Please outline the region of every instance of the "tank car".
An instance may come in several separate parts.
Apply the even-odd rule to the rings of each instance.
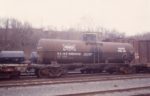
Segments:
[[[13,64],[19,64],[23,63],[24,59],[24,52],[22,51],[1,51],[0,54],[0,64],[8,64],[12,63]]]
[[[125,61],[130,62],[132,61],[134,53],[133,49],[131,45],[127,43],[122,43],[104,42],[88,42],[73,40],[61,40],[55,39],[57,40],[51,39],[43,39],[39,41],[38,53],[39,57],[38,56],[39,63],[51,64],[54,61],[60,64],[75,63],[102,63],[106,62],[113,63],[124,63]]]
[[[23,64],[25,58],[24,57],[24,52],[22,51],[0,51],[0,77],[5,77],[14,78],[18,78],[22,69],[19,69],[25,66]]]
[[[37,49],[38,58],[37,60],[39,64],[46,64],[57,65],[65,67],[67,70],[70,69],[80,68],[82,73],[101,72],[105,70],[111,73],[117,70],[121,70],[128,69],[127,67],[123,67],[122,69],[122,66],[128,66],[130,62],[134,59],[134,50],[131,44],[127,43],[123,43],[107,42],[102,42],[98,41],[97,36],[98,35],[92,34],[84,34],[83,36],[83,40],[70,40],[50,39],[41,39],[38,44]]]

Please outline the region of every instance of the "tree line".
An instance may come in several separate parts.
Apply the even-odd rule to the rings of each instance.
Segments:
[[[24,50],[28,49],[32,50],[36,50],[36,46],[38,42],[41,38],[45,38],[60,39],[74,40],[78,40],[82,38],[81,37],[84,31],[78,30],[77,30],[73,28],[68,29],[59,31],[56,29],[54,30],[50,29],[46,30],[43,28],[34,28],[30,23],[26,22],[22,22],[16,19],[12,18],[0,18],[0,50]],[[100,31],[98,30],[93,32],[99,33],[100,35],[100,40],[108,41],[112,41],[118,39],[125,39],[125,34],[123,33],[121,33],[115,30],[110,30],[103,28],[105,29]],[[143,36],[138,36],[138,38],[143,38],[144,35],[142,35]],[[91,32],[91,30],[86,30],[86,32]],[[149,36],[148,39],[150,36],[150,34],[149,33]],[[147,37],[148,35],[145,35]],[[131,37],[134,38],[136,37]]]

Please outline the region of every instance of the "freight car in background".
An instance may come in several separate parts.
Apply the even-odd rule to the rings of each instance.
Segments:
[[[25,69],[26,64],[24,64],[25,57],[24,56],[24,52],[22,51],[0,51],[0,77],[5,77],[14,78],[18,78],[20,74],[21,70],[22,72],[24,68],[25,71]]]
[[[24,57],[24,52],[22,51],[0,51],[0,64],[6,64],[13,63],[11,64],[15,63],[13,64],[19,64],[23,63],[25,58]]]
[[[128,42],[133,45],[135,52],[135,58],[132,62],[131,65],[135,66],[136,72],[136,73],[143,72],[150,72],[150,40],[129,40]]]

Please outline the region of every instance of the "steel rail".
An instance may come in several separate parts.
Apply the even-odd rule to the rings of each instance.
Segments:
[[[61,96],[90,96],[98,94],[98,95],[103,94],[107,94],[111,93],[120,92],[121,93],[122,92],[126,92],[139,90],[148,89],[150,90],[150,86],[146,86],[144,87],[139,87],[129,88],[121,89],[117,89],[102,91],[91,92],[81,93],[72,94],[58,95]],[[149,96],[149,95],[148,94],[148,96]]]
[[[78,77],[62,78],[46,79],[37,79],[31,80],[15,81],[11,82],[7,81],[0,82],[0,87],[11,87],[26,86],[41,85],[54,84],[58,84],[71,83],[75,83],[86,82],[90,82],[103,81],[118,80],[134,79],[137,79],[150,78],[150,75],[144,75],[140,74],[142,75],[136,75],[138,76],[132,75],[125,75],[127,76],[123,75],[121,75],[117,76],[119,75],[113,76],[102,76],[104,77],[98,76],[93,76],[89,77],[91,76],[85,77]]]

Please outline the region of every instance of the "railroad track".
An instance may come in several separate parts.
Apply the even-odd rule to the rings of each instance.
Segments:
[[[123,94],[120,96],[125,96],[123,95],[126,91],[126,95],[128,91],[128,94],[130,94],[130,96],[145,96],[150,96],[150,93],[145,93],[139,94],[141,93],[136,93],[136,95],[135,94],[135,92],[138,92],[142,90],[150,90],[150,86],[145,86],[147,87],[138,87],[132,88],[118,89],[111,90],[101,91],[91,92],[83,93],[71,94],[59,95],[62,96],[115,96],[118,94],[116,93]]]
[[[150,78],[150,74],[138,74],[122,75],[108,75],[104,74],[106,75],[102,74],[104,75],[96,74],[95,75],[87,74],[86,75],[80,74],[81,75],[77,74],[75,75],[69,75],[61,78],[45,79],[38,79],[34,78],[33,80],[33,78],[27,79],[23,80],[25,79],[17,80],[1,81],[0,83],[0,87],[10,87],[25,86],[41,85],[53,84],[57,84],[72,83],[88,82],[104,81],[113,80],[118,80],[131,79],[135,79]]]

